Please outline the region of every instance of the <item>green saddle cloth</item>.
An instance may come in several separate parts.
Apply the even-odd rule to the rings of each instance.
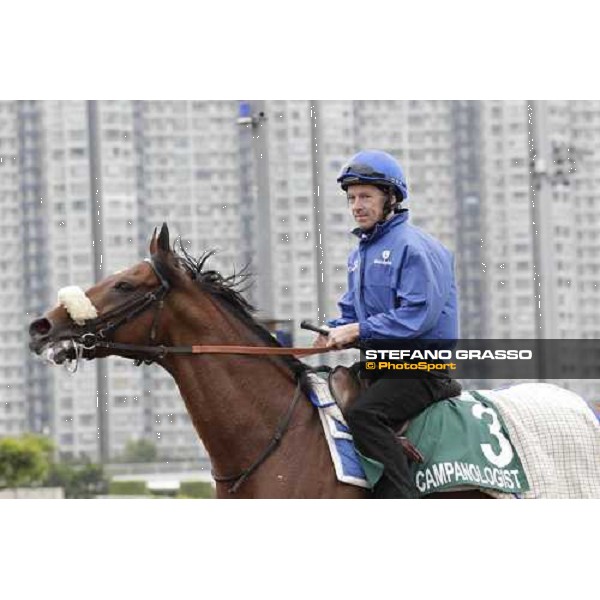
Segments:
[[[412,480],[419,495],[423,496],[444,490],[469,487],[494,489],[501,492],[519,495],[529,490],[529,485],[521,462],[509,438],[505,427],[492,402],[480,393],[474,392],[464,392],[459,396],[434,403],[412,420],[405,435],[418,449],[424,457],[424,463],[410,462]],[[381,463],[363,455],[357,451],[369,483],[374,486],[382,476],[384,469]]]

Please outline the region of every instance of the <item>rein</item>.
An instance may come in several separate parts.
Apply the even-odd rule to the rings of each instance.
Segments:
[[[93,346],[85,348],[90,349],[95,347],[119,350],[135,351],[139,353],[148,354],[154,356],[149,362],[162,358],[168,354],[188,355],[199,354],[230,354],[253,355],[280,355],[307,356],[335,351],[335,348],[283,347],[242,346],[228,345],[204,345],[182,346],[164,346],[160,345],[150,346],[144,346],[112,342],[96,341]]]

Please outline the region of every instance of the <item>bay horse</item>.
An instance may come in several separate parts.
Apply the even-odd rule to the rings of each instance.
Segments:
[[[183,249],[181,255],[170,248],[168,225],[163,224],[159,236],[155,230],[150,243],[150,258],[102,280],[75,300],[84,314],[76,316],[74,307],[58,306],[30,324],[30,349],[38,355],[51,354],[55,365],[81,358],[90,360],[115,355],[156,364],[167,370],[176,382],[192,422],[210,457],[218,498],[362,498],[371,496],[370,491],[337,481],[318,413],[308,399],[305,378],[308,366],[291,355],[250,355],[231,352],[240,345],[253,346],[258,350],[279,346],[270,333],[256,322],[252,315],[253,307],[243,298],[238,285],[245,278],[233,276],[225,278],[215,271],[206,269],[204,265],[213,252],[206,252],[196,260]],[[488,497],[482,493],[474,491],[459,493],[437,493],[429,497]],[[200,348],[201,353],[191,354],[190,348]]]

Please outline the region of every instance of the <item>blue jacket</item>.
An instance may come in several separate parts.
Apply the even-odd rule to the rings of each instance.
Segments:
[[[456,340],[458,336],[457,294],[454,275],[454,261],[452,253],[437,240],[420,229],[408,223],[408,211],[404,211],[366,233],[359,229],[353,230],[360,240],[358,247],[350,254],[348,261],[348,289],[338,303],[341,311],[341,317],[327,322],[332,327],[358,322],[360,326],[360,339],[435,339]]]

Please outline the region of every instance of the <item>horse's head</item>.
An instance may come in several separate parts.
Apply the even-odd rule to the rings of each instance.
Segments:
[[[75,285],[60,289],[58,296],[59,305],[31,323],[29,329],[31,350],[56,364],[82,357],[89,359],[116,354],[124,356],[136,357],[136,353],[119,348],[118,344],[141,345],[152,344],[158,334],[163,299],[171,289],[174,273],[180,271],[174,253],[170,250],[168,226],[164,223],[157,238],[155,229],[150,245],[150,258],[131,267],[110,275],[84,292]]]

